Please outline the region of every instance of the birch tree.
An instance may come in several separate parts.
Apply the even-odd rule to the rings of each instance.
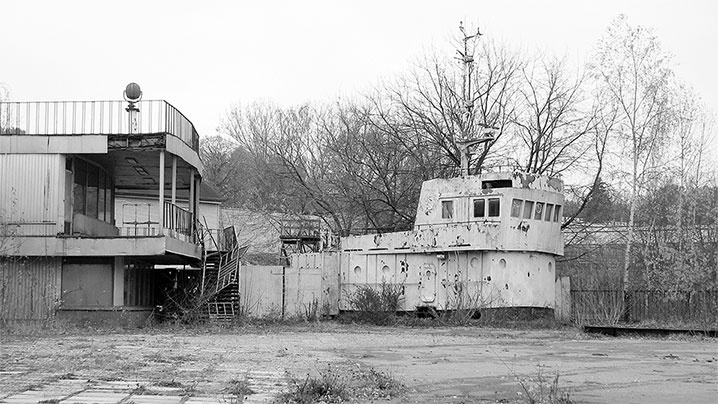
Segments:
[[[610,96],[609,102],[615,103],[618,111],[618,122],[615,128],[619,136],[618,140],[628,165],[628,182],[630,187],[628,232],[625,249],[623,270],[624,292],[628,290],[630,278],[631,258],[631,250],[635,235],[634,223],[640,194],[647,181],[658,166],[657,158],[670,129],[671,85],[674,76],[670,66],[670,57],[662,50],[658,40],[649,29],[640,26],[634,27],[629,24],[626,17],[622,15],[615,19],[599,42],[590,69],[600,89]]]

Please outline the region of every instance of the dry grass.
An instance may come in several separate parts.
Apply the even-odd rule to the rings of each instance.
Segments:
[[[372,368],[362,368],[358,365],[353,367],[332,367],[328,365],[326,369],[318,371],[317,375],[307,375],[302,379],[292,378],[289,391],[281,394],[276,398],[275,403],[307,404],[312,403],[341,403],[351,401],[374,401],[378,399],[389,399],[401,396],[406,391],[406,387],[392,375]]]

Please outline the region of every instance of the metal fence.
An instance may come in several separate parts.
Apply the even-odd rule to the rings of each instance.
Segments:
[[[0,102],[0,134],[29,135],[81,135],[86,134],[119,135],[131,133],[129,114],[126,101],[40,101],[38,102]],[[199,136],[194,126],[180,111],[164,100],[148,100],[134,103],[140,111],[137,123],[138,133],[148,134],[155,133],[165,133],[179,138],[194,150],[199,151]]]
[[[718,326],[718,290],[682,291],[654,290],[636,290],[627,292],[625,299],[623,290],[571,290],[571,316],[574,321],[580,323],[603,324],[615,324],[620,321],[641,322],[655,322],[665,324],[693,324]]]

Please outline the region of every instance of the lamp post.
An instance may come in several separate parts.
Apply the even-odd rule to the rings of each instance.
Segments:
[[[139,109],[135,104],[140,101],[142,97],[142,92],[139,85],[133,82],[127,85],[123,93],[123,97],[128,103],[126,110],[129,114],[129,134],[135,134],[139,133]]]

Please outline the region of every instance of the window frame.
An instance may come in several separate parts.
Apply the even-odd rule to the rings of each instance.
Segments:
[[[499,197],[489,197],[487,201],[486,218],[488,219],[495,220],[500,218],[501,214],[501,198]],[[497,208],[496,214],[494,215],[491,214],[492,210],[492,202],[494,202],[498,203]]]
[[[510,217],[517,218],[521,218],[521,216],[524,200],[520,198],[512,198]],[[519,209],[515,212],[515,208]],[[516,213],[515,215],[513,214]]]
[[[534,209],[535,201],[531,200],[524,200],[524,204],[522,213],[521,218],[525,220],[529,220],[533,217],[534,213]],[[527,218],[527,214],[528,212],[528,216]]]
[[[79,214],[114,225],[114,181],[108,170],[98,164],[82,158],[72,156],[72,198],[73,202],[72,207],[72,214]],[[90,179],[90,170],[92,170],[97,174],[94,196],[94,211],[90,210]],[[99,208],[100,199],[100,195],[103,191],[101,184],[104,186],[104,212]],[[78,182],[78,176],[83,176],[84,181]]]
[[[454,220],[455,215],[454,204],[454,199],[445,199],[440,201],[441,211],[441,219],[444,220]],[[448,212],[448,216],[445,216],[445,212]],[[446,206],[450,209],[445,209],[445,205]]]
[[[544,221],[548,222],[552,222],[553,214],[554,207],[555,205],[551,203],[546,203],[543,222]]]
[[[474,198],[471,205],[472,213],[471,215],[472,219],[483,219],[487,218],[487,206],[488,208],[487,199],[485,198]],[[477,203],[477,202],[481,202],[482,206],[482,215],[478,216],[476,215],[477,209],[476,211]]]

